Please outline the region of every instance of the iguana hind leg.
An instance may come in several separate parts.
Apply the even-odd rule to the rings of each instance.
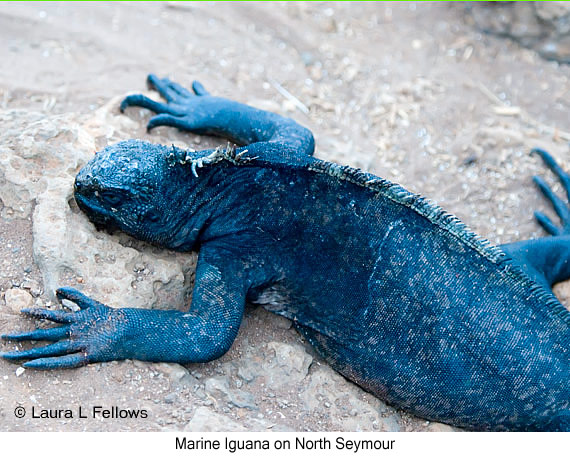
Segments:
[[[544,238],[523,241],[502,245],[501,248],[508,254],[535,280],[550,288],[553,284],[570,278],[570,175],[561,168],[551,155],[541,149],[533,149],[533,153],[538,154],[559,179],[566,193],[567,201],[556,195],[543,179],[534,175],[533,180],[545,197],[549,200],[560,220],[560,225],[558,225],[542,212],[535,212],[535,216],[539,224],[552,236]]]

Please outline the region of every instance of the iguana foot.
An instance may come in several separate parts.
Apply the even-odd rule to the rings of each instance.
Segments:
[[[122,102],[120,108],[122,112],[129,106],[136,106],[148,109],[156,113],[148,122],[147,127],[148,131],[158,126],[170,126],[197,134],[223,137],[241,146],[257,143],[256,153],[268,152],[275,146],[281,155],[287,151],[293,155],[312,155],[314,151],[314,139],[311,132],[290,119],[240,103],[220,97],[212,96],[197,80],[192,83],[192,92],[166,78],[161,79],[151,73],[146,80],[152,89],[156,89],[167,103],[157,102],[141,94],[128,95]]]
[[[182,129],[194,131],[204,126],[199,124],[203,117],[197,114],[193,115],[193,111],[199,110],[200,106],[200,102],[199,97],[208,96],[209,93],[200,82],[194,81],[192,85],[193,94],[180,85],[166,78],[161,79],[151,73],[147,79],[148,84],[150,88],[157,90],[168,103],[161,103],[153,100],[141,94],[128,95],[121,103],[120,108],[122,113],[128,106],[136,106],[146,108],[158,114],[151,118],[147,126],[148,131],[157,126],[170,126]]]
[[[554,209],[561,221],[562,227],[557,226],[551,219],[542,212],[536,211],[535,216],[540,225],[549,233],[553,235],[557,235],[570,234],[570,175],[563,170],[556,162],[552,156],[542,149],[536,148],[530,151],[539,155],[547,166],[556,174],[567,194],[568,202],[563,201],[560,197],[557,196],[541,177],[537,176],[532,177],[535,183],[544,195],[551,203]]]
[[[556,283],[570,279],[570,177],[556,162],[551,155],[541,149],[535,148],[531,152],[538,154],[559,179],[568,197],[568,203],[557,196],[543,179],[537,176],[532,177],[535,183],[543,194],[550,202],[561,221],[561,226],[558,225],[542,212],[535,212],[535,216],[538,222],[551,236],[543,238],[519,241],[515,243],[500,245],[504,252],[511,256],[533,280],[549,289]]]
[[[2,335],[2,339],[14,341],[49,341],[54,343],[22,351],[15,351],[0,353],[1,357],[8,360],[17,361],[28,359],[23,365],[25,367],[39,369],[70,368],[81,366],[90,362],[116,359],[107,355],[112,344],[113,338],[115,315],[119,310],[108,307],[86,296],[73,288],[61,288],[56,291],[57,300],[66,299],[76,303],[82,310],[77,312],[54,311],[38,308],[23,309],[21,313],[36,318],[62,324],[62,326],[46,329],[38,329],[33,331]]]

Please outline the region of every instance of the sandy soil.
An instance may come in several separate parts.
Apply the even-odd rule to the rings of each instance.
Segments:
[[[317,156],[365,169],[432,198],[492,242],[501,243],[544,235],[532,218],[535,208],[552,213],[530,182],[533,174],[545,175],[554,183],[537,158],[529,156],[530,147],[543,146],[569,167],[570,67],[542,60],[535,53],[510,42],[482,35],[469,26],[462,6],[411,4],[332,4],[328,3],[216,4],[0,4],[0,109],[25,109],[52,114],[73,112],[83,116],[126,92],[145,90],[144,77],[150,72],[169,76],[186,86],[195,78],[216,94],[292,116],[315,132]],[[76,371],[15,375],[16,365],[0,362],[0,430],[180,429],[195,411],[194,397],[187,392],[176,392],[176,399],[155,401],[173,390],[167,377],[147,364],[128,361],[87,367]],[[32,258],[31,220],[14,217],[5,212],[0,221],[0,284],[2,292],[31,280],[41,284],[43,280]],[[86,424],[76,420],[17,420],[13,415],[14,406],[45,401],[71,407],[95,400],[107,405],[126,403],[152,409],[152,420],[104,421]],[[267,315],[249,311],[241,336],[224,361],[238,357],[247,344],[294,340],[297,336],[281,328],[281,322]],[[293,429],[327,430],[336,428],[325,416],[287,413],[281,424]],[[160,128],[151,137],[187,143],[198,149],[218,144],[215,139],[196,137]],[[126,114],[141,124],[132,137],[149,138],[144,128],[149,113],[133,109]],[[0,331],[5,332],[23,327],[18,316],[3,313]],[[401,430],[422,430],[422,423],[403,417]],[[556,289],[564,303],[570,302],[569,284]],[[218,363],[195,368],[204,375],[217,371]],[[269,397],[257,415],[274,406],[276,400]]]

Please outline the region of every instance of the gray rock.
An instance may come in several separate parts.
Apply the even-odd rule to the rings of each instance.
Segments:
[[[270,342],[267,346],[268,350],[266,359],[262,366],[266,381],[267,386],[274,389],[278,389],[287,385],[300,383],[307,375],[309,367],[314,359],[307,353],[302,345],[290,345],[285,343],[275,342]]]
[[[119,115],[117,109],[118,99],[114,99],[88,117],[78,117],[72,114],[48,116],[44,114],[20,110],[0,110],[0,123],[3,127],[0,133],[0,198],[4,206],[2,210],[4,217],[33,217],[33,254],[44,281],[43,288],[53,300],[55,289],[63,282],[75,281],[82,290],[103,302],[112,306],[149,307],[164,308],[173,304],[183,307],[185,300],[185,281],[195,262],[195,256],[162,251],[155,252],[146,246],[130,247],[123,245],[125,236],[111,236],[97,230],[80,212],[73,201],[73,182],[76,173],[92,156],[102,138],[113,142],[131,137],[136,124],[126,116]],[[133,268],[137,265],[153,265],[139,282]],[[32,292],[42,290],[35,287]]]
[[[196,409],[192,418],[184,428],[184,432],[210,432],[231,431],[238,432],[247,431],[247,428],[226,416],[215,412],[206,407],[200,407]]]
[[[535,13],[541,20],[550,22],[557,21],[563,21],[570,16],[570,4],[566,1],[551,1],[546,4],[539,2],[534,2]],[[567,19],[565,22],[563,31],[567,33],[570,29],[570,24]]]
[[[347,381],[328,366],[319,366],[310,373],[308,383],[301,394],[304,408],[307,412],[326,414],[331,422],[338,424],[345,431],[388,431],[392,432],[401,430],[399,413],[371,395],[363,395],[362,390],[355,385]]]
[[[508,2],[494,4],[478,4],[470,3],[468,7],[476,27],[487,33],[510,38],[524,46],[535,50],[544,58],[570,64],[570,2],[548,2],[544,4],[540,2],[530,2],[523,4],[515,4]]]
[[[80,306],[76,303],[72,301],[65,299],[64,298],[61,302],[62,307],[73,312],[77,312],[81,310]]]
[[[30,278],[26,278],[21,285],[23,289],[29,290],[33,297],[39,297],[42,293],[43,291],[40,284],[35,280]]]
[[[309,367],[314,359],[305,350],[302,344],[297,344],[293,345],[277,342],[269,342],[266,347],[260,350],[249,350],[237,360],[233,362],[234,367],[237,367],[237,376],[249,384],[260,377],[264,377],[266,386],[272,389],[278,389],[284,386],[296,384],[302,381],[307,375]]]
[[[208,395],[215,400],[218,405],[223,407],[224,402],[239,408],[245,408],[253,410],[257,408],[255,402],[255,398],[250,392],[235,389],[231,389],[228,377],[220,377],[222,376],[209,378],[205,381],[205,390]]]
[[[206,380],[204,384],[206,393],[212,397],[217,400],[228,400],[230,392],[229,387],[229,382],[227,377],[223,377],[213,377]]]
[[[157,370],[165,374],[170,379],[171,383],[174,387],[183,386],[189,386],[194,385],[198,383],[196,379],[191,375],[187,369],[180,365],[175,363],[159,363],[154,366]]]
[[[458,431],[458,429],[446,424],[437,422],[430,422],[426,428],[426,429],[431,432],[454,432]]]
[[[171,392],[173,393],[170,393],[164,397],[164,403],[168,404],[172,404],[176,401],[177,397],[177,395],[175,392]]]
[[[5,296],[5,300],[7,307],[15,313],[19,313],[22,309],[32,307],[33,305],[33,297],[26,291],[22,289],[15,288],[11,288],[6,291]]]
[[[232,390],[230,394],[230,402],[235,406],[239,408],[244,408],[252,410],[256,410],[257,408],[254,395],[246,391]]]
[[[232,432],[253,431],[258,432],[270,430],[274,431],[287,432],[294,431],[290,427],[278,424],[258,418],[243,417],[243,421],[237,422],[229,417],[211,410],[207,407],[198,407],[194,413],[193,417],[183,429],[184,432]]]
[[[257,360],[250,358],[241,358],[243,359],[237,362],[237,374],[239,378],[248,383],[254,381],[258,376],[263,374],[263,369]]]
[[[281,329],[287,330],[291,328],[293,324],[294,323],[290,320],[284,317],[278,315],[274,315],[274,319],[273,319],[275,326]]]

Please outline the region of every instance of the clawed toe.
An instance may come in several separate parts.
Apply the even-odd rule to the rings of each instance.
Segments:
[[[537,221],[543,228],[547,232],[552,235],[559,235],[563,234],[562,230],[553,223],[548,216],[536,210],[534,214]]]
[[[8,334],[2,335],[2,339],[6,340],[15,341],[38,341],[42,340],[49,341],[56,341],[70,336],[70,330],[68,325],[53,328],[45,329],[39,329],[31,331],[12,334]]]
[[[550,154],[542,149],[538,148],[534,148],[530,153],[535,153],[539,155],[543,160],[548,167],[553,171],[560,180],[566,192],[568,198],[570,201],[570,175],[564,171]]]
[[[534,176],[533,180],[537,186],[541,191],[546,198],[550,201],[555,211],[562,221],[567,221],[570,219],[570,213],[568,205],[560,198],[555,194],[544,180],[538,176]]]
[[[192,86],[192,88],[194,92],[197,96],[203,96],[210,95],[210,94],[199,81],[193,81]]]
[[[53,311],[41,308],[28,308],[21,311],[24,314],[34,318],[48,320],[57,323],[69,324],[75,321],[74,313],[57,310]]]
[[[89,359],[86,353],[80,352],[57,357],[38,358],[27,362],[23,364],[23,367],[35,369],[39,370],[60,369],[74,368],[83,366],[89,363]]]
[[[103,304],[87,296],[76,289],[69,287],[62,287],[56,290],[56,296],[59,301],[66,299],[75,303],[83,310],[92,307],[103,306]]]
[[[167,78],[158,78],[155,74],[150,74],[147,78],[147,83],[149,88],[157,90],[163,98],[169,102],[176,102],[177,100],[189,98],[194,96],[186,89],[177,83],[171,81]]]
[[[134,106],[145,108],[157,113],[174,113],[178,111],[172,106],[164,103],[157,102],[141,94],[132,94],[134,95],[129,95],[121,102],[119,110],[123,113],[127,107]]]
[[[188,121],[184,118],[174,116],[170,114],[163,113],[155,116],[150,119],[147,125],[147,131],[151,132],[150,131],[154,128],[160,126],[169,126],[181,129],[187,129],[192,128],[188,125]]]
[[[87,363],[87,357],[80,342],[69,339],[70,332],[68,327],[58,327],[45,330],[38,330],[25,333],[3,336],[4,339],[17,341],[28,340],[48,340],[56,342],[40,347],[35,347],[27,350],[6,352],[0,353],[1,358],[11,361],[15,361],[30,360],[23,364],[24,368],[47,369],[73,367],[77,367]]]
[[[57,342],[41,347],[36,347],[28,350],[20,351],[14,351],[2,353],[2,358],[13,361],[18,361],[26,359],[34,359],[38,358],[56,356],[68,354],[72,352],[77,352],[80,348],[77,343],[78,342],[67,340]]]
[[[568,198],[568,202],[564,202],[561,198],[557,196],[543,179],[538,176],[534,176],[533,180],[544,196],[549,200],[562,223],[562,228],[557,227],[547,216],[540,212],[535,212],[535,216],[539,224],[549,233],[553,235],[558,235],[570,233],[570,177],[557,163],[552,156],[542,149],[536,148],[530,151],[539,155],[547,166],[556,174],[566,192]]]

